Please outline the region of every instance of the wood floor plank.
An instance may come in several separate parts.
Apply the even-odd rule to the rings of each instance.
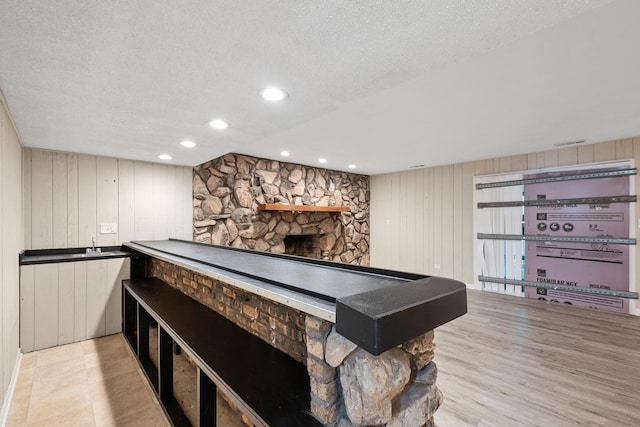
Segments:
[[[436,329],[435,341],[437,346],[435,360],[439,370],[438,385],[444,394],[444,405],[434,414],[437,426],[640,426],[640,318],[473,290],[468,290],[468,314]]]

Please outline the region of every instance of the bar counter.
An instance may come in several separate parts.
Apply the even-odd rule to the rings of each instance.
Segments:
[[[466,287],[463,283],[449,279],[299,257],[210,245],[171,239],[160,241],[138,241],[125,244],[128,248],[204,275],[336,324],[336,331],[372,354],[377,355],[466,313]]]

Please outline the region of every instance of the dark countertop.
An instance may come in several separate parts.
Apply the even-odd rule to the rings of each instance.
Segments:
[[[371,353],[378,354],[458,317],[466,313],[466,285],[455,280],[306,258],[203,244],[171,239],[162,241],[146,241],[126,243],[126,247],[198,272],[335,323],[338,332]]]
[[[163,241],[142,241],[132,242],[138,250],[142,247],[170,254],[241,275],[254,278],[334,303],[340,298],[378,289],[388,288],[426,277],[427,276],[318,260],[303,257],[280,255],[257,251],[243,250],[220,246],[207,245],[177,240],[167,240]]]
[[[104,259],[128,257],[140,255],[125,246],[109,246],[107,247],[100,247],[101,253],[94,252],[86,253],[86,248],[66,248],[54,249],[24,250],[19,255],[19,265],[26,265],[72,262]]]

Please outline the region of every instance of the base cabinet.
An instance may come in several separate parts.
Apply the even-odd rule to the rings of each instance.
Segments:
[[[113,258],[109,259],[20,266],[20,345],[23,353],[117,333],[122,330],[121,289],[122,280],[130,279],[130,258]]]

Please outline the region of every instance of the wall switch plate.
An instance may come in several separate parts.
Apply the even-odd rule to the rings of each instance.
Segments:
[[[116,234],[117,232],[117,224],[115,223],[101,223],[100,226],[100,234]]]
[[[439,264],[434,264],[434,269],[440,269],[441,267],[441,265]]]

